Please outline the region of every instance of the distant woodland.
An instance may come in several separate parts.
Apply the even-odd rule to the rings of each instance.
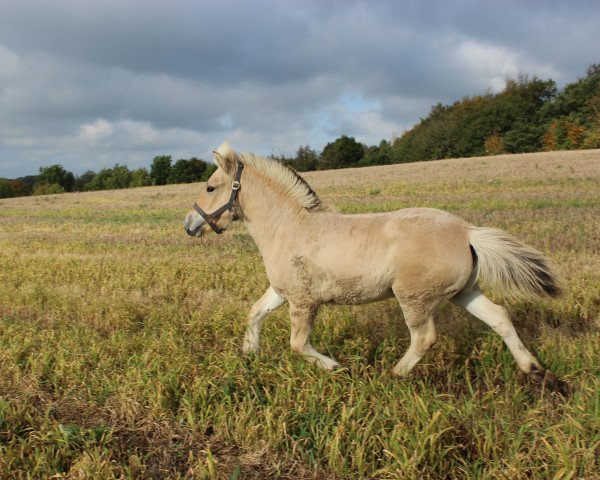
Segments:
[[[521,75],[516,78],[507,78],[504,89],[498,93],[488,92],[459,100],[450,105],[436,104],[425,118],[397,138],[382,140],[378,145],[367,146],[346,135],[342,135],[318,152],[309,146],[300,146],[293,157],[273,156],[300,171],[320,170],[413,162],[449,158],[544,151],[600,148],[600,64],[592,64],[583,77],[559,90],[554,80]],[[216,168],[213,164],[197,158],[173,160],[170,155],[155,156],[149,169],[142,168],[131,170],[125,165],[118,165],[95,172],[90,170],[77,177],[58,164],[40,167],[39,174],[15,179],[0,178],[0,198],[80,191],[129,188],[142,186],[205,181]]]

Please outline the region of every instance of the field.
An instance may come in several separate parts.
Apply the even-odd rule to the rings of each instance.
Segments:
[[[328,307],[321,309],[313,337],[314,346],[341,361],[346,368],[332,374],[315,369],[290,351],[287,307],[272,314],[265,323],[262,354],[246,358],[240,354],[247,311],[268,285],[257,250],[241,224],[218,237],[212,233],[202,240],[186,236],[181,223],[201,187],[197,184],[0,200],[0,479],[55,478],[380,479],[526,479],[600,479],[600,150],[449,160],[305,174],[325,202],[344,212],[376,212],[411,206],[430,206],[448,210],[476,224],[503,228],[548,254],[564,276],[564,297],[549,302],[509,300],[496,291],[491,297],[507,306],[523,339],[540,360],[574,388],[572,398],[536,389],[522,376],[500,338],[473,317],[448,304],[437,314],[439,340],[408,379],[398,380],[390,372],[410,342],[398,307],[393,300],[357,307]]]

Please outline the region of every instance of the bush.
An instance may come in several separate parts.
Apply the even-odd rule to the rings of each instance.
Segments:
[[[57,184],[38,183],[34,187],[32,195],[36,196],[39,195],[43,195],[58,194],[65,193],[65,189],[61,185]]]

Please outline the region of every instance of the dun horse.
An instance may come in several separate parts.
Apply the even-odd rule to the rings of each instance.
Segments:
[[[396,375],[406,376],[436,341],[433,313],[438,305],[446,299],[462,307],[487,324],[502,337],[520,369],[536,383],[551,388],[567,389],[566,384],[544,369],[522,343],[504,307],[494,304],[480,291],[479,282],[497,287],[503,292],[532,297],[556,297],[559,293],[557,275],[548,261],[541,253],[500,230],[474,226],[447,212],[429,208],[410,208],[388,213],[351,215],[337,213],[324,205],[306,181],[290,168],[280,162],[246,153],[236,153],[225,142],[215,153],[217,168],[183,223],[188,235],[200,237],[211,229],[218,233],[225,231],[234,220],[241,220],[256,243],[262,256],[270,286],[250,310],[243,348],[244,353],[259,351],[261,328],[266,315],[288,302],[291,321],[291,348],[319,367],[330,370],[339,366],[335,360],[316,351],[310,343],[310,335],[319,306],[326,303],[345,304],[362,304],[395,296],[401,306],[410,334],[410,346],[393,370]]]

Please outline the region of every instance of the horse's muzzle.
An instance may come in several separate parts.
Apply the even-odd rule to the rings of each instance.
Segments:
[[[191,230],[186,227],[184,227],[186,232],[189,236],[200,236],[201,226]]]
[[[202,234],[202,229],[204,222],[202,218],[194,211],[191,211],[186,217],[184,224],[184,228],[186,232],[189,236],[193,236],[200,237]]]

